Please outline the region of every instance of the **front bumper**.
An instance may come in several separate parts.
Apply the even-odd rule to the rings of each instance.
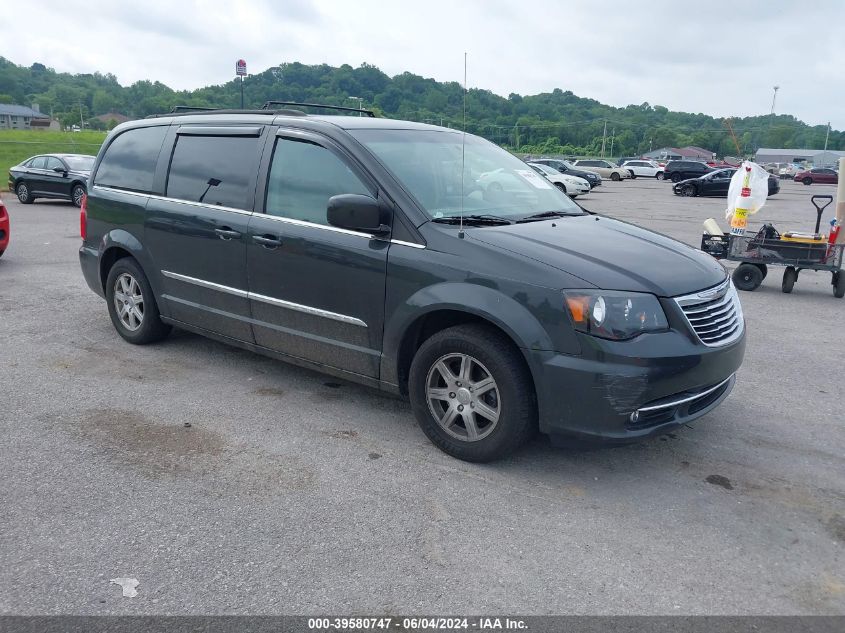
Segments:
[[[705,346],[691,333],[672,325],[670,316],[670,332],[643,335],[631,341],[608,341],[578,333],[583,352],[578,356],[535,351],[526,354],[535,376],[541,431],[553,436],[576,436],[611,442],[623,443],[659,434],[702,416],[717,407],[730,394],[745,353],[745,332],[730,344],[718,347]]]

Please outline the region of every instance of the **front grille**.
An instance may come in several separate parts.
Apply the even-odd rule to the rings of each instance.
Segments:
[[[689,324],[702,343],[709,346],[719,346],[731,343],[741,335],[744,327],[744,319],[737,292],[733,287],[729,279],[716,288],[674,299],[682,310]]]

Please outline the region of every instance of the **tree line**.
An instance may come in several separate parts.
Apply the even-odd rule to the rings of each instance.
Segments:
[[[506,98],[487,90],[472,88],[466,94],[466,130],[519,152],[576,155],[598,155],[604,142],[606,155],[637,155],[659,147],[697,145],[723,155],[737,155],[737,142],[742,155],[751,155],[758,147],[823,148],[828,130],[826,125],[810,126],[787,114],[734,118],[731,123],[736,137],[736,144],[722,119],[699,113],[673,112],[662,106],[645,103],[618,108],[559,89],[537,95],[523,96],[513,93]],[[440,82],[407,72],[391,77],[372,65],[349,66],[310,65],[287,62],[246,78],[244,85],[245,107],[256,108],[271,100],[307,102],[355,107],[361,98],[364,106],[381,116],[434,123],[455,128],[463,127],[464,90],[458,82]],[[168,111],[174,106],[239,108],[240,104],[240,80],[188,91],[176,91],[157,81],[140,81],[122,87],[113,74],[61,74],[37,62],[26,68],[0,57],[0,103],[38,104],[42,110],[69,126],[84,118],[93,127],[107,126],[90,117],[115,112],[138,118]],[[845,149],[845,132],[832,130],[828,140],[828,149]]]

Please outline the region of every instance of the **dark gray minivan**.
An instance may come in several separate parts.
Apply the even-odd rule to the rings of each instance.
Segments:
[[[131,344],[160,341],[173,326],[407,397],[424,432],[442,450],[463,460],[486,461],[506,456],[537,430],[555,437],[578,436],[620,443],[661,433],[710,412],[730,394],[745,351],[745,323],[737,294],[721,264],[694,248],[627,223],[586,212],[523,162],[485,139],[436,126],[360,116],[313,116],[294,110],[183,112],[122,124],[109,135],[98,156],[82,215],[81,267],[89,286],[106,300],[114,328]]]

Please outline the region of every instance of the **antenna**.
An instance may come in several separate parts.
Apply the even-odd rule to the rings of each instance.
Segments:
[[[464,203],[464,191],[465,169],[465,150],[466,128],[466,114],[467,92],[467,54],[465,51],[464,68],[464,83],[463,106],[462,140],[461,157],[461,187],[460,226],[458,236],[462,240],[464,237],[463,225]]]

